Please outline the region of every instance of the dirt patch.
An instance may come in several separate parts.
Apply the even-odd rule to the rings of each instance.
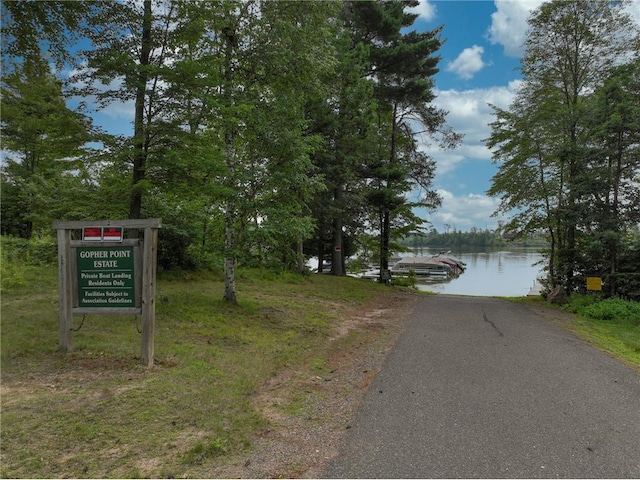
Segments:
[[[576,317],[575,314],[559,309],[549,305],[528,305],[529,308],[538,315],[552,322],[562,326],[570,330],[571,324]]]
[[[338,320],[327,343],[328,373],[321,375],[315,374],[309,369],[283,371],[264,385],[254,401],[255,406],[270,422],[270,428],[254,439],[252,451],[247,455],[230,461],[209,474],[214,477],[235,478],[317,478],[328,461],[337,454],[343,437],[350,427],[361,400],[414,309],[418,295],[408,292],[401,292],[378,302],[364,310],[353,309]]]
[[[268,426],[253,437],[251,450],[240,454],[225,451],[218,456],[176,467],[179,473],[186,467],[191,478],[307,478],[320,476],[324,465],[337,454],[343,437],[350,427],[361,400],[414,309],[419,294],[391,289],[367,303],[367,307],[353,307],[337,304],[326,307],[336,319],[329,334],[315,336],[322,345],[313,345],[314,358],[310,365],[286,369],[266,382],[252,400],[253,406],[267,421]],[[66,354],[46,353],[35,363],[22,362],[22,367],[3,373],[0,391],[3,407],[19,413],[26,402],[31,410],[64,411],[67,401],[91,407],[76,409],[87,421],[77,421],[85,442],[61,447],[57,457],[35,458],[28,450],[30,431],[15,430],[26,438],[11,438],[12,476],[32,476],[33,471],[48,472],[42,476],[56,477],[64,472],[76,472],[81,476],[90,472],[110,472],[108,476],[172,476],[174,462],[181,462],[201,439],[210,439],[210,433],[197,425],[177,425],[167,438],[157,439],[157,449],[139,454],[140,444],[116,428],[108,434],[92,430],[92,415],[105,406],[118,404],[111,399],[137,394],[132,389],[144,389],[147,382],[155,379],[154,371],[175,367],[178,361],[172,357],[156,358],[156,365],[151,369],[141,366],[136,356],[114,357],[105,352],[85,350]],[[265,320],[278,324],[283,313],[279,309],[264,307],[259,313]],[[65,444],[65,439],[58,439],[55,424],[44,435],[43,444]],[[93,450],[101,454],[99,468],[86,452]],[[0,453],[0,463],[7,464],[7,449]],[[116,423],[121,412],[114,409],[113,418]],[[13,462],[17,455],[24,455],[24,460]],[[224,427],[232,436],[232,426]]]
[[[28,400],[40,397],[44,393],[76,393],[85,395],[86,385],[101,381],[106,381],[124,378],[128,380],[137,380],[148,373],[138,365],[139,361],[135,357],[113,358],[103,356],[99,352],[94,354],[86,354],[71,353],[64,356],[57,354],[51,354],[49,362],[45,362],[30,372],[10,375],[3,373],[2,381],[0,385],[0,394],[3,405],[7,407],[23,403]],[[133,387],[136,383],[132,381],[131,385],[124,384],[118,387],[108,388],[94,393],[94,397],[87,396],[89,400],[98,401],[102,397],[119,394]]]

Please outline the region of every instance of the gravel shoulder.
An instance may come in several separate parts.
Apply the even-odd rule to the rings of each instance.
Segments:
[[[283,371],[267,383],[255,398],[255,405],[270,422],[270,429],[254,439],[253,447],[249,453],[231,460],[206,476],[221,478],[317,478],[325,464],[335,456],[365,393],[412,314],[420,294],[400,291],[389,301],[373,302],[365,309],[355,309],[345,315],[334,326],[333,333],[327,340],[327,355],[329,362],[327,373],[320,376],[309,368]]]

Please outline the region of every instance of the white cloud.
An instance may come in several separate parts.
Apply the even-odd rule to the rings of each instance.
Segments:
[[[629,4],[624,10],[625,12],[629,14],[629,15],[636,24],[640,25],[640,0],[635,0]]]
[[[640,0],[635,0],[628,6],[626,10],[636,22],[636,23],[640,25]]]
[[[78,97],[72,99],[77,102],[84,101],[90,112],[95,112],[115,120],[120,120],[133,121],[135,108],[135,100],[113,100],[101,108],[99,107],[97,99],[93,96],[87,96],[82,98]],[[66,73],[67,78],[72,82],[70,87],[80,89],[85,88],[89,85],[84,81],[78,80],[79,76],[85,74],[87,67],[84,65],[77,69],[73,69]],[[123,77],[117,77],[108,84],[98,81],[93,84],[97,91],[103,93],[109,91],[117,91],[122,90],[124,81]]]
[[[456,179],[456,173],[463,162],[481,162],[487,165],[487,178],[481,180],[489,182],[491,174],[491,152],[483,142],[492,133],[489,124],[495,120],[489,104],[505,109],[511,104],[520,85],[521,80],[515,80],[504,86],[463,90],[444,90],[436,91],[437,97],[434,102],[436,106],[448,111],[447,122],[455,131],[465,134],[462,144],[454,150],[442,150],[436,146],[424,144],[420,147],[436,161],[436,175],[434,181],[434,187],[461,181]],[[443,230],[445,223],[460,230],[468,230],[473,227],[495,229],[500,219],[491,217],[498,206],[499,200],[485,195],[484,191],[465,194],[458,196],[451,192],[451,186],[437,190],[443,199],[442,206],[426,216],[439,231]],[[467,190],[472,187],[465,185],[456,185]]]
[[[505,54],[509,56],[519,57],[523,54],[522,46],[525,40],[528,27],[527,20],[530,14],[541,5],[549,0],[494,0],[497,11],[491,15],[492,21],[487,33],[489,41],[493,44],[503,45]],[[625,10],[640,26],[640,0],[633,0]]]
[[[458,196],[447,190],[436,190],[442,199],[442,206],[435,212],[428,215],[429,220],[438,231],[445,231],[445,225],[458,230],[467,231],[473,227],[482,229],[486,228],[493,229],[497,228],[499,221],[506,218],[494,217],[491,216],[498,207],[499,200],[482,194],[469,194]]]
[[[489,104],[502,108],[507,108],[512,102],[520,84],[519,80],[511,81],[508,86],[463,90],[440,90],[435,92],[437,96],[434,102],[435,106],[449,112],[447,116],[447,124],[455,131],[465,135],[461,145],[456,150],[443,150],[435,145],[422,144],[421,148],[436,160],[437,168],[437,176],[449,175],[463,160],[471,160],[490,161],[491,153],[483,142],[491,133],[489,124],[494,121],[493,112]]]
[[[488,104],[496,105],[501,108],[506,108],[511,104],[520,85],[521,80],[513,80],[506,86],[500,86],[463,90],[436,90],[437,97],[434,102],[436,106],[449,112],[447,120],[456,130],[474,133],[479,129],[486,131],[485,125],[491,121],[491,110]]]
[[[451,71],[457,74],[461,78],[467,80],[471,79],[479,71],[486,65],[482,59],[482,55],[484,52],[484,48],[477,45],[472,46],[463,50],[458,57],[447,66],[447,71]]]
[[[427,0],[419,0],[420,4],[407,10],[412,13],[419,15],[419,18],[424,20],[429,21],[435,18],[436,12],[436,6]]]
[[[104,108],[99,111],[110,118],[117,120],[123,120],[133,122],[135,110],[135,101],[132,100],[123,102],[121,101],[114,101]]]
[[[511,56],[520,56],[522,52],[521,48],[525,39],[528,26],[527,20],[531,12],[541,5],[546,0],[494,0],[497,11],[491,15],[492,23],[488,31],[489,41],[493,44],[499,44],[503,46],[505,54]]]

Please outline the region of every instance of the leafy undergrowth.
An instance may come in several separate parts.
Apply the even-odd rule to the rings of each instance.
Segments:
[[[218,276],[202,274],[175,274],[162,276],[158,281],[155,337],[155,366],[148,368],[140,365],[141,336],[139,316],[75,315],[72,353],[57,353],[58,325],[57,276],[54,267],[37,267],[21,271],[24,281],[5,287],[2,293],[2,448],[0,460],[2,477],[89,477],[122,478],[145,477],[190,477],[249,448],[256,433],[268,428],[268,421],[256,410],[251,400],[260,387],[284,368],[318,362],[338,318],[387,295],[394,295],[393,290],[368,281],[319,275],[303,276],[256,271],[241,271],[238,280],[238,306],[223,302],[223,283]]]

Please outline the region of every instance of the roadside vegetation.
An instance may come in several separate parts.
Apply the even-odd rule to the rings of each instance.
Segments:
[[[574,332],[602,350],[613,355],[640,372],[640,303],[616,298],[608,298],[604,299],[595,295],[572,295],[563,309],[578,315],[571,326]]]
[[[520,299],[515,299],[544,309],[544,316],[572,332],[579,337],[616,358],[640,373],[640,302],[626,300],[618,298],[604,298],[601,294],[591,293],[589,294],[575,294],[569,297],[563,306],[552,305],[541,298],[524,297]],[[562,313],[566,315],[557,315],[553,313]]]
[[[57,269],[54,264],[33,266],[4,243],[2,251],[2,316],[1,345],[2,381],[2,446],[0,474],[5,478],[73,478],[208,477],[215,468],[249,450],[256,437],[273,427],[254,404],[256,392],[283,369],[293,369],[298,375],[321,376],[328,374],[327,356],[336,348],[349,349],[365,340],[356,334],[334,339],[337,319],[360,315],[368,306],[395,294],[394,290],[373,282],[350,278],[249,269],[238,270],[240,299],[236,306],[224,301],[223,275],[210,272],[164,272],[158,276],[155,341],[155,366],[149,369],[140,365],[140,318],[133,315],[75,315],[74,351],[66,354],[58,353],[58,312]],[[304,409],[274,400],[273,408],[288,412]]]

